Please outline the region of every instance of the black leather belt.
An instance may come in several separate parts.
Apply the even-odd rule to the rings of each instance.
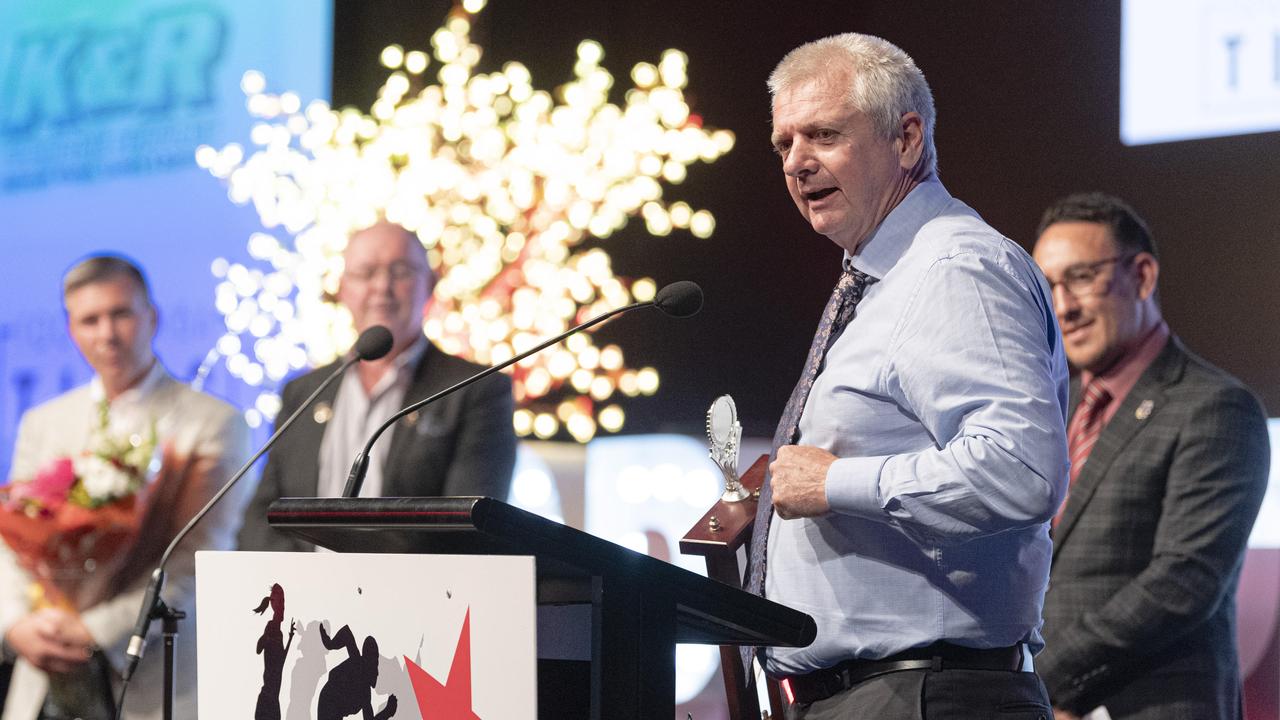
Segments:
[[[833,667],[802,675],[783,677],[781,682],[790,702],[809,703],[827,698],[873,677],[903,671],[928,669],[936,672],[951,669],[984,670],[1017,672],[1030,669],[1030,654],[1025,644],[993,649],[974,649],[943,642],[902,652],[877,660],[847,660]]]

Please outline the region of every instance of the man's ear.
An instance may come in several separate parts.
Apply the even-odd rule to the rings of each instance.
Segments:
[[[321,299],[325,302],[341,306],[343,303],[342,297],[343,293],[343,285],[345,281],[344,277],[340,275],[337,288],[332,291],[325,289],[322,290]]]
[[[147,305],[147,310],[150,315],[150,318],[152,326],[152,339],[159,333],[159,311],[155,304],[148,302]]]
[[[913,111],[904,113],[900,121],[899,132],[899,162],[902,169],[909,171],[914,170],[922,158],[924,150],[923,125],[922,119],[918,113]]]
[[[1159,268],[1158,260],[1151,254],[1146,252],[1140,252],[1132,260],[1137,282],[1138,299],[1145,300],[1153,296],[1157,287]]]

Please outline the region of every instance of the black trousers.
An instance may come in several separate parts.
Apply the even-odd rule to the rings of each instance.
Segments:
[[[871,678],[829,698],[811,703],[800,703],[788,707],[787,720],[987,720],[1052,720],[1053,714],[1044,685],[1035,673],[998,671],[945,669],[939,672],[923,669],[897,672]]]

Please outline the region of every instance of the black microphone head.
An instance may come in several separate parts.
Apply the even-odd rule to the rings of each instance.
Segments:
[[[393,337],[391,332],[387,327],[380,325],[375,325],[362,332],[354,344],[354,352],[357,358],[364,361],[380,359],[389,353],[393,346]]]
[[[674,282],[663,287],[656,294],[653,302],[656,307],[666,314],[680,318],[689,317],[699,312],[703,303],[703,293],[700,287],[695,283],[687,280]]]

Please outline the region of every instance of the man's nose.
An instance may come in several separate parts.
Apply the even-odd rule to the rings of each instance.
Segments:
[[[1060,320],[1071,316],[1079,310],[1079,306],[1077,298],[1061,283],[1052,284],[1052,290],[1054,310]]]
[[[99,342],[112,342],[120,335],[117,321],[111,318],[102,318],[93,322],[90,327],[93,334]]]
[[[783,166],[785,174],[792,177],[802,177],[816,172],[817,164],[810,145],[802,139],[797,139],[786,153]]]
[[[376,292],[381,293],[390,293],[395,283],[391,269],[382,269],[374,272],[371,276],[369,282],[370,288]]]

